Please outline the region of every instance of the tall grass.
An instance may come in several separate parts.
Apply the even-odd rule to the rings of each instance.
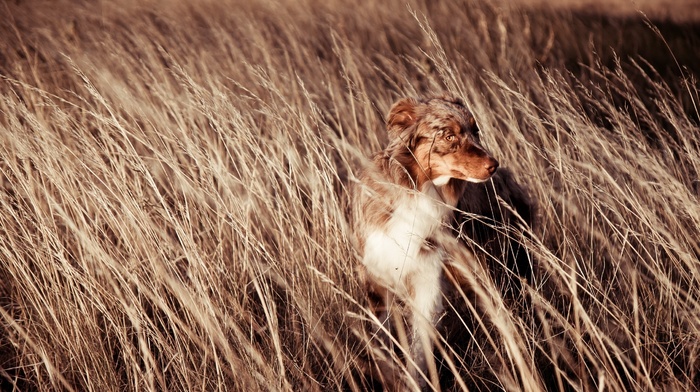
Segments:
[[[700,247],[698,86],[682,58],[689,55],[669,40],[668,69],[639,57],[618,57],[574,15],[562,11],[543,15],[520,7],[476,1],[447,4],[366,1],[353,6],[339,2],[163,2],[52,2],[3,2],[6,16],[0,23],[0,262],[0,373],[3,385],[21,390],[363,390],[378,387],[368,371],[379,352],[367,326],[373,322],[355,271],[357,255],[348,222],[347,190],[369,155],[384,145],[383,116],[397,97],[444,91],[463,97],[474,111],[489,150],[526,184],[538,204],[538,225],[523,238],[538,271],[521,302],[508,303],[482,263],[469,259],[470,286],[450,297],[446,336],[438,346],[444,390],[694,390],[700,383]],[[667,50],[662,36],[641,25],[658,47]]]

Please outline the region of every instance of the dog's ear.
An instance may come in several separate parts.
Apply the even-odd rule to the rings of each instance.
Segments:
[[[394,139],[400,136],[402,132],[409,128],[416,123],[417,119],[416,109],[419,102],[412,98],[404,98],[395,103],[390,110],[387,119],[387,129],[390,139]]]

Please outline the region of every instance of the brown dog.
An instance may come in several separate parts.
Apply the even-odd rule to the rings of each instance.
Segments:
[[[480,144],[478,129],[474,117],[459,99],[435,97],[426,99],[403,99],[394,104],[388,116],[387,125],[390,141],[386,149],[374,157],[373,164],[361,177],[361,185],[355,193],[355,228],[361,245],[362,261],[370,295],[374,300],[375,312],[380,322],[387,326],[391,320],[390,310],[395,297],[405,302],[410,311],[408,335],[412,377],[419,387],[424,387],[428,370],[433,382],[437,379],[432,353],[431,337],[442,309],[442,285],[445,242],[455,241],[447,228],[454,208],[462,196],[468,181],[475,183],[486,181],[494,174],[499,164]]]

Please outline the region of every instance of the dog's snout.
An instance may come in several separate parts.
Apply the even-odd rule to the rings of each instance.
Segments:
[[[492,158],[490,158],[487,162],[485,166],[485,168],[488,172],[488,173],[492,175],[497,169],[499,166],[499,162],[496,160]]]

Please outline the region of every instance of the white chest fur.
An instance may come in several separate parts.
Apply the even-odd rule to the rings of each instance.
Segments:
[[[439,281],[442,269],[442,252],[439,248],[430,251],[425,242],[441,230],[450,208],[442,202],[435,187],[429,185],[420,193],[406,194],[394,204],[394,210],[391,217],[385,226],[376,229],[368,234],[365,244],[363,263],[374,277],[386,285],[400,292],[415,289],[415,286],[421,286],[420,281],[433,282]]]

